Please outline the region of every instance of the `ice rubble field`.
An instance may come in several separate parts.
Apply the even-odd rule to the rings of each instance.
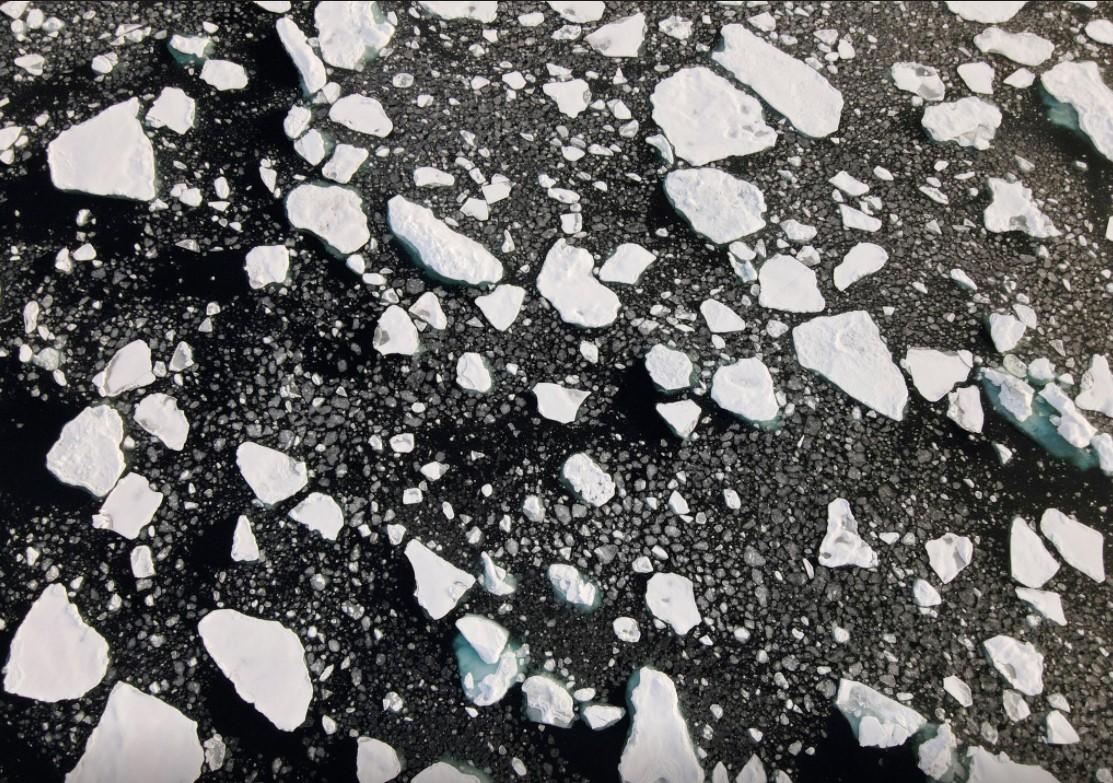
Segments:
[[[0,769],[6,779],[187,783],[199,779],[454,783],[524,779],[750,783],[831,780],[1113,781],[1109,604],[1103,549],[1113,463],[1113,167],[1113,24],[1103,3],[430,2],[8,3],[0,85],[0,216],[9,256],[0,274],[5,534]]]

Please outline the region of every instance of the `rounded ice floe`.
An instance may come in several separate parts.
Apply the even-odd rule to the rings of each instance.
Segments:
[[[828,504],[827,530],[819,550],[819,561],[821,565],[830,568],[849,566],[871,569],[878,565],[878,555],[859,535],[857,522],[847,501],[840,497]]]
[[[933,349],[921,348],[909,348],[902,363],[903,367],[909,372],[916,390],[928,401],[935,402],[943,398],[959,383],[966,381],[973,367],[973,356],[969,351],[945,352]]]
[[[183,449],[189,433],[189,421],[180,409],[175,398],[160,392],[156,392],[146,396],[136,407],[134,413],[135,420],[144,430],[157,438],[171,450],[178,451]]]
[[[93,518],[93,526],[98,529],[110,530],[134,541],[151,521],[164,499],[163,494],[152,489],[147,479],[135,473],[129,473],[120,480],[108,495],[98,512]]]
[[[241,474],[259,500],[265,504],[272,505],[279,503],[301,491],[309,481],[305,462],[295,460],[282,452],[247,440],[237,448],[236,459]]]
[[[369,241],[370,235],[361,197],[355,191],[336,185],[300,184],[287,195],[286,208],[289,221],[294,228],[308,231],[316,235],[333,251],[345,255],[356,252]]]
[[[890,71],[891,76],[898,89],[915,94],[928,101],[939,101],[945,97],[945,86],[936,68],[918,63],[912,62],[901,62],[892,64]]]
[[[651,380],[658,389],[665,392],[673,392],[687,389],[691,387],[695,370],[692,362],[686,353],[657,343],[647,353],[645,357],[645,366]]]
[[[498,9],[498,0],[422,0],[418,3],[422,9],[435,16],[447,20],[461,20],[476,21],[488,24],[492,23],[496,20]]]
[[[388,201],[387,218],[391,231],[416,264],[439,281],[476,286],[496,284],[503,276],[502,263],[479,243],[455,231],[436,217],[430,209],[396,195]]]
[[[475,302],[490,324],[500,331],[506,331],[514,323],[520,312],[525,296],[525,289],[518,286],[507,284],[497,285],[491,293],[476,297]]]
[[[631,676],[628,686],[628,700],[631,717],[631,724],[619,765],[619,774],[624,783],[644,783],[648,781],[668,781],[672,783],[704,783],[705,776],[681,709],[675,685],[667,675],[649,667],[641,667]]]
[[[737,89],[729,81],[704,66],[683,68],[657,84],[651,96],[653,119],[666,135],[677,155],[693,165],[700,166],[729,157],[749,155],[773,147],[777,139],[777,133],[765,124],[761,105],[757,100]]]
[[[951,583],[971,562],[973,557],[974,549],[971,539],[948,532],[939,538],[927,541],[925,547],[928,554],[930,566],[944,584]]]
[[[440,619],[452,611],[465,594],[475,583],[475,577],[458,568],[415,539],[410,539],[405,549],[405,554],[413,570],[415,581],[415,597],[420,605],[434,621]]]
[[[378,739],[362,736],[357,739],[356,772],[357,783],[388,783],[398,777],[403,769],[402,760],[392,746]],[[318,7],[330,5],[333,3],[320,3]]]
[[[480,354],[473,352],[465,352],[459,358],[456,365],[456,384],[466,391],[482,394],[489,392],[494,387],[494,382],[485,358]]]
[[[1034,201],[1032,191],[1020,182],[1011,182],[990,176],[988,183],[992,198],[991,202],[984,211],[984,225],[988,231],[996,233],[1019,231],[1036,238],[1045,238],[1058,236],[1060,232],[1055,227],[1052,222],[1038,207]]]
[[[584,37],[584,41],[601,55],[614,58],[625,58],[638,56],[646,31],[646,18],[644,13],[638,13],[604,25]]]
[[[615,494],[615,484],[611,476],[588,455],[582,452],[571,455],[563,464],[561,471],[562,478],[576,496],[592,506],[599,507],[609,502]]]
[[[358,0],[331,0],[317,3],[314,14],[322,59],[331,66],[351,70],[362,70],[365,63],[377,57],[382,49],[389,44],[396,28],[387,18],[378,2],[369,2]]]
[[[66,775],[66,783],[192,783],[200,777],[205,756],[197,734],[197,724],[170,705],[123,682],[118,682],[113,688],[99,722],[88,737],[83,754],[75,767]]]
[[[641,637],[640,629],[636,620],[630,617],[622,616],[615,619],[612,624],[612,627],[616,637],[621,641],[628,643],[635,643],[639,641]]]
[[[779,415],[780,406],[777,400],[772,377],[767,367],[760,359],[751,357],[720,367],[714,374],[712,381],[711,397],[721,408],[750,422],[758,424],[773,423]]]
[[[293,731],[304,722],[313,694],[302,643],[296,634],[278,622],[253,617],[231,609],[217,609],[204,616],[198,624],[198,631],[206,650],[226,677],[231,681],[238,695],[252,705],[278,728],[284,731]]]
[[[366,95],[358,94],[349,94],[334,102],[329,111],[329,119],[351,130],[364,134],[382,138],[387,136],[393,131],[393,125],[379,101]]]
[[[917,712],[865,685],[848,679],[841,679],[835,702],[836,706],[847,720],[862,747],[892,748],[902,745],[926,725],[926,719]]]
[[[998,635],[984,642],[983,647],[993,665],[1002,676],[1015,689],[1028,696],[1037,696],[1043,692],[1043,679],[1044,657],[1030,642],[1021,642],[1014,638],[1006,635]]]
[[[843,260],[835,269],[833,275],[834,284],[838,290],[844,291],[851,285],[861,279],[880,270],[887,262],[889,257],[887,251],[879,245],[869,242],[862,242],[857,244],[844,256]]]
[[[693,584],[689,578],[673,573],[656,573],[648,580],[645,597],[646,604],[656,618],[670,627],[677,634],[683,636],[700,623],[701,616],[695,600]]]
[[[834,316],[820,316],[793,328],[794,345],[799,363],[807,369],[817,372],[848,394],[881,414],[898,421],[903,419],[908,396],[907,388],[903,375],[894,363],[875,323],[866,311],[853,311]]]
[[[21,621],[11,641],[7,663],[4,668],[4,689],[9,693],[44,702],[78,699],[101,682],[107,670],[109,647],[104,638],[83,620],[76,606],[70,603],[65,587],[59,584],[52,584],[44,589]]]
[[[695,430],[702,412],[700,406],[692,400],[682,400],[674,402],[657,404],[655,408],[673,434],[682,439],[688,438]]]
[[[563,386],[553,383],[538,383],[531,389],[536,398],[538,411],[544,418],[566,424],[572,423],[575,419],[580,406],[590,394],[589,392]]]
[[[299,523],[316,532],[328,540],[335,540],[344,526],[344,518],[343,511],[339,504],[329,495],[318,492],[313,492],[308,495],[294,508],[289,512],[288,516]]]
[[[1012,577],[1017,581],[1030,588],[1040,588],[1058,572],[1060,565],[1049,552],[1041,539],[1022,517],[1013,518],[1010,536],[1010,565]]]
[[[949,10],[965,20],[987,24],[995,24],[1009,21],[1027,4],[1025,0],[947,0],[946,5]]]
[[[934,105],[925,108],[922,119],[922,125],[934,141],[939,142],[953,141],[962,147],[972,147],[978,150],[988,149],[1002,120],[1002,114],[997,107],[981,98],[970,96],[951,102]]]
[[[617,317],[621,304],[616,294],[597,280],[592,274],[594,259],[587,250],[569,245],[564,239],[559,239],[547,253],[536,281],[538,291],[557,311],[564,322],[585,328],[601,328],[613,323]]]
[[[94,375],[92,381],[101,397],[115,397],[135,389],[141,388],[155,382],[152,366],[152,358],[149,345],[143,340],[137,338],[116,351],[103,370]]]
[[[560,563],[554,563],[547,568],[547,577],[553,589],[561,599],[567,603],[582,609],[592,609],[596,607],[600,599],[599,590],[594,582],[582,575],[580,571],[573,566]]]
[[[635,243],[623,243],[617,247],[610,257],[605,261],[599,271],[599,279],[604,282],[632,285],[636,285],[640,277],[649,266],[656,258],[656,254]]]
[[[573,698],[566,688],[547,675],[535,675],[526,679],[522,686],[522,691],[525,701],[525,714],[528,719],[538,723],[563,728],[569,728],[575,719],[575,714]]]
[[[150,202],[156,195],[156,165],[153,147],[137,117],[140,107],[139,98],[132,98],[105,109],[90,119],[62,131],[47,147],[47,159],[52,182],[57,189]]]
[[[55,477],[64,483],[80,487],[97,496],[104,496],[114,487],[125,468],[124,455],[120,448],[124,435],[123,422],[118,413],[107,405],[89,406],[65,425],[47,455],[46,466]]]
[[[760,268],[758,278],[760,286],[759,304],[764,307],[788,312],[799,313],[821,312],[825,307],[825,301],[818,287],[815,272],[791,256],[779,254],[768,259]]]
[[[390,305],[383,312],[378,319],[373,337],[373,345],[376,351],[384,356],[393,355],[400,355],[409,356],[415,354],[421,346],[417,329],[409,315],[399,305]]]
[[[664,190],[669,202],[694,230],[716,244],[726,244],[764,228],[765,222],[762,216],[766,208],[762,191],[747,181],[736,178],[721,170],[712,168],[695,168],[672,171],[665,177]]]
[[[260,289],[271,284],[283,284],[287,281],[289,266],[289,249],[283,245],[256,246],[246,254],[244,268],[247,275],[249,284],[252,289]]]

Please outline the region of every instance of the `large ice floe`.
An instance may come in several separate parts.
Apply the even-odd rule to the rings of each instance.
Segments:
[[[154,149],[138,118],[140,103],[138,98],[132,98],[104,109],[95,116],[60,133],[47,147],[47,156],[52,182],[57,189],[150,202],[156,197],[156,166]]]
[[[631,724],[619,766],[619,775],[624,783],[649,783],[666,780],[672,783],[702,783],[705,779],[687,724],[681,711],[676,687],[669,676],[651,667],[642,667],[633,674],[628,685],[628,700]]]
[[[751,183],[714,168],[693,168],[670,172],[664,179],[664,188],[666,197],[679,214],[689,223],[694,230],[716,244],[726,244],[760,230],[766,225],[763,217],[766,207],[762,191]]]

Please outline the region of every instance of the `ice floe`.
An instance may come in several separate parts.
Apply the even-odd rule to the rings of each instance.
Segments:
[[[431,550],[424,543],[412,538],[406,545],[405,554],[413,570],[415,581],[415,596],[419,604],[433,620],[438,620],[451,612],[462,598],[474,585],[476,580],[472,575],[458,568]]]
[[[858,532],[858,524],[847,501],[842,498],[837,498],[828,504],[826,535],[819,546],[819,561],[821,565],[830,568],[850,566],[869,569],[875,568],[878,563],[878,555],[861,537]]]
[[[573,422],[581,405],[591,393],[589,392],[567,387],[554,383],[542,382],[534,385],[532,391],[536,399],[538,412],[546,419],[566,424]]]
[[[924,544],[928,554],[930,566],[944,584],[951,583],[973,560],[974,548],[971,539],[965,536],[960,536],[949,532],[938,538],[928,541]]]
[[[196,106],[195,100],[179,88],[173,87],[164,87],[145,115],[145,120],[148,125],[156,129],[165,127],[180,135],[186,133],[194,127]]]
[[[546,254],[536,282],[539,293],[555,308],[563,321],[584,328],[598,328],[609,326],[617,317],[621,304],[616,294],[597,280],[592,273],[594,268],[594,259],[586,249],[570,245],[563,239],[558,239]]]
[[[1069,106],[1070,112],[1051,112],[1052,120],[1058,119],[1085,134],[1101,155],[1113,161],[1113,92],[1103,81],[1098,64],[1091,61],[1078,62],[1066,61],[1059,63],[1041,75],[1040,83],[1053,103]]]
[[[135,389],[141,388],[156,381],[152,366],[152,358],[150,348],[144,340],[137,339],[130,342],[118,350],[101,371],[94,375],[92,381],[101,397],[115,397]]]
[[[399,305],[389,305],[378,318],[373,336],[373,347],[382,356],[397,355],[410,356],[416,353],[420,346],[419,333],[410,316]]]
[[[538,723],[563,728],[569,728],[575,720],[574,702],[572,696],[565,687],[547,675],[532,675],[522,685],[522,692],[525,699],[525,714],[528,719]]]
[[[764,307],[794,313],[806,313],[821,312],[826,304],[818,286],[815,272],[791,256],[779,254],[771,257],[761,267],[758,274],[760,287],[759,304]]]
[[[771,375],[765,364],[759,358],[743,358],[717,369],[712,379],[711,398],[723,409],[747,421],[761,425],[770,425],[777,421],[780,410]]]
[[[114,487],[125,468],[124,454],[121,450],[124,432],[122,419],[116,411],[107,405],[89,406],[64,425],[58,438],[47,454],[46,466],[56,478],[64,483],[80,487],[97,496],[104,496]]]
[[[997,27],[989,27],[975,36],[974,43],[982,53],[1000,54],[1018,64],[1031,67],[1040,65],[1051,57],[1055,47],[1052,42],[1038,35],[1028,32],[1013,33]]]
[[[495,287],[489,294],[481,295],[474,300],[476,304],[492,326],[500,331],[505,331],[510,328],[518,316],[525,298],[525,289],[511,284],[502,284]]]
[[[291,510],[288,515],[293,520],[318,533],[328,540],[335,540],[344,526],[344,517],[342,507],[329,495],[318,492],[313,492],[308,495]]]
[[[129,539],[135,539],[152,520],[164,498],[163,494],[152,489],[147,479],[135,473],[127,473],[116,485],[108,495],[98,512],[93,518],[93,526],[98,529],[110,530]]]
[[[458,359],[456,365],[455,379],[458,386],[466,391],[481,394],[487,394],[494,386],[494,381],[489,367],[486,360],[481,354],[474,352],[464,352]]]
[[[925,726],[927,720],[914,710],[859,682],[847,679],[841,679],[834,704],[847,720],[861,747],[891,748],[902,745]]]
[[[1040,695],[1043,691],[1044,656],[1029,642],[1023,642],[1006,635],[998,635],[984,642],[983,647],[992,664],[1012,687],[1024,694],[1030,696]]]
[[[1048,217],[1036,206],[1031,190],[1019,182],[1009,182],[1003,179],[990,177],[988,181],[992,199],[984,212],[984,225],[988,231],[996,233],[1019,231],[1036,238],[1045,238],[1058,236],[1059,232]]]
[[[860,242],[850,249],[833,272],[833,281],[838,290],[843,291],[859,280],[880,270],[887,263],[889,256],[886,250],[879,245],[869,242]]]
[[[378,2],[362,0],[331,0],[317,3],[314,16],[322,58],[328,65],[349,70],[362,70],[365,63],[377,57],[390,42],[395,32],[395,26],[387,19]]]
[[[657,343],[647,353],[645,357],[645,366],[651,380],[658,389],[665,392],[673,392],[691,388],[694,376],[694,365],[686,353]]]
[[[912,378],[914,387],[928,401],[935,402],[946,396],[956,385],[967,380],[973,367],[973,356],[969,351],[963,350],[948,352],[925,348],[909,348],[902,363]]]
[[[308,481],[308,473],[304,462],[295,460],[283,452],[247,440],[237,448],[236,461],[242,476],[259,500],[268,505],[277,504],[298,493],[305,487]]]
[[[417,265],[436,279],[444,282],[476,286],[493,285],[501,279],[503,274],[503,264],[478,242],[455,231],[442,221],[429,209],[399,196],[389,199],[387,215],[391,231]]]
[[[642,13],[637,13],[602,26],[583,38],[590,47],[603,56],[615,58],[630,58],[638,55],[646,34],[646,16]]]
[[[664,186],[666,196],[671,204],[696,232],[717,244],[726,244],[760,230],[766,225],[763,217],[766,207],[762,191],[751,183],[714,168],[695,168],[672,171],[665,177]]]
[[[683,636],[700,623],[701,617],[695,599],[692,581],[687,577],[673,573],[656,573],[647,581],[645,597],[646,604],[656,619],[671,627],[676,634]]]
[[[550,564],[547,570],[547,577],[551,586],[561,600],[573,606],[587,610],[593,609],[598,605],[600,598],[598,586],[591,580],[587,578],[575,567],[567,564],[559,563]]]
[[[156,195],[156,162],[152,143],[145,134],[138,118],[140,106],[138,98],[132,98],[105,109],[93,117],[60,133],[47,147],[47,158],[52,182],[57,189],[150,202]]]
[[[1105,578],[1103,551],[1105,538],[1101,532],[1052,507],[1044,511],[1040,521],[1040,531],[1052,544],[1064,560],[1070,565],[1096,582],[1103,582]]]
[[[1012,577],[1017,581],[1030,588],[1040,588],[1056,574],[1060,566],[1037,535],[1023,518],[1015,517],[1012,523],[1010,537],[1010,565]]]
[[[604,282],[632,285],[636,285],[644,272],[656,258],[654,253],[635,243],[623,243],[617,247],[610,257],[605,261],[599,271],[599,279]]]
[[[355,191],[336,185],[301,184],[291,190],[286,201],[286,208],[289,221],[295,228],[308,231],[319,237],[329,248],[342,255],[355,253],[371,239],[362,199]]]
[[[1010,21],[1026,4],[1026,0],[947,0],[946,5],[949,10],[965,20],[987,24],[995,24]]]
[[[256,246],[246,254],[244,268],[248,278],[249,286],[253,289],[260,289],[272,284],[283,284],[287,281],[289,268],[289,250],[283,245]]]
[[[403,768],[401,759],[392,746],[378,739],[362,736],[357,739],[356,776],[357,783],[389,783],[400,775]],[[320,3],[318,7],[333,4],[332,3]]]
[[[997,107],[981,98],[970,96],[951,102],[936,104],[925,108],[922,119],[922,125],[934,141],[939,142],[953,141],[962,147],[972,147],[978,150],[985,150],[989,148],[1002,121],[1002,114]]]
[[[631,724],[619,765],[619,774],[623,783],[651,783],[655,781],[668,781],[672,783],[703,783],[705,776],[681,710],[675,685],[667,675],[651,667],[642,667],[631,676],[628,686],[628,701]]]
[[[890,75],[898,89],[909,92],[929,101],[938,101],[944,99],[946,89],[937,69],[933,67],[913,62],[899,62],[892,65],[890,71]]]

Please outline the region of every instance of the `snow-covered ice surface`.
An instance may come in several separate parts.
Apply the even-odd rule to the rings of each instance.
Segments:
[[[1107,4],[1048,3],[429,2],[0,2],[0,407],[0,501],[5,513],[0,599],[0,780],[347,781],[890,781],[1113,780],[1106,693],[1113,673],[1104,553],[1113,465],[1113,173],[1113,12]]]

